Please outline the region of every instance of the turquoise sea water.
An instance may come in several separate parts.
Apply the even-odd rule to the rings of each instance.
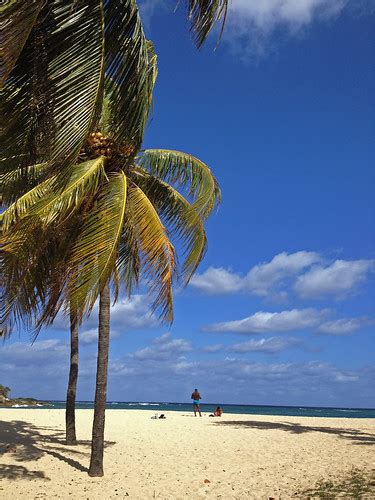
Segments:
[[[375,418],[375,409],[345,408],[304,407],[280,406],[235,405],[228,405],[224,404],[220,405],[226,414],[241,414],[264,415],[287,416],[324,417],[347,418]],[[188,403],[139,402],[107,402],[107,409],[121,409],[152,410],[158,413],[171,411],[192,412],[192,405]],[[50,405],[37,407],[37,409],[51,408],[56,409],[61,409],[65,408],[65,402],[61,401],[53,401]],[[218,404],[201,404],[201,411],[205,413],[212,413]],[[93,402],[77,402],[77,409],[93,409]]]

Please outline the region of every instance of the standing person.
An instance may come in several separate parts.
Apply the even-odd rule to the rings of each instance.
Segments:
[[[200,404],[201,396],[197,389],[195,389],[191,396],[191,398],[193,401],[194,416],[196,417],[196,413],[198,410],[200,418],[202,415],[201,416]]]

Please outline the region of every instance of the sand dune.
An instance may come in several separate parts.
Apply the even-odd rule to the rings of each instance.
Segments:
[[[106,416],[106,436],[108,440],[105,455],[105,478],[93,479],[86,474],[89,462],[92,410],[77,410],[77,425],[80,444],[76,447],[64,446],[64,414],[63,410],[1,409],[0,414],[0,449],[2,456],[0,471],[0,497],[6,499],[65,498],[100,499],[129,497],[140,499],[218,498],[227,499],[252,498],[256,499],[289,498],[296,492],[310,487],[321,478],[335,478],[354,466],[373,470],[375,462],[375,419],[339,419],[237,415],[227,415],[216,419],[206,416],[194,418],[190,413],[166,412],[167,420],[152,420],[153,411],[121,410],[108,410]]]

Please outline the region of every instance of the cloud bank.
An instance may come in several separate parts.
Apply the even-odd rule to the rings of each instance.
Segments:
[[[109,367],[109,400],[188,401],[193,387],[198,386],[206,402],[236,402],[252,404],[302,404],[336,406],[344,405],[362,406],[370,400],[375,380],[375,366],[369,366],[353,370],[343,369],[334,364],[315,360],[304,362],[255,362],[237,356],[259,350],[271,352],[279,347],[277,338],[237,344],[231,347],[231,355],[224,359],[204,360],[197,359],[197,350],[191,351],[192,346],[180,339],[168,334],[151,341],[144,355],[140,354],[141,350],[122,356],[115,354],[111,357]],[[12,381],[13,396],[22,395],[32,395],[38,398],[64,399],[68,372],[69,346],[60,340],[49,341],[38,341],[31,347],[19,342],[2,347],[2,363],[0,367],[0,378],[3,382]],[[96,362],[94,353],[86,356],[83,351],[80,364],[79,399],[91,399],[93,395],[93,384]],[[351,399],[347,398],[350,386]],[[283,341],[293,342],[292,338]]]
[[[322,255],[315,252],[301,251],[289,254],[284,252],[277,255],[270,261],[256,265],[244,276],[227,269],[210,267],[204,273],[195,275],[191,281],[191,286],[209,295],[232,294],[242,292],[261,297],[286,300],[290,292],[303,299],[332,297],[338,299],[344,299],[358,291],[375,269],[375,260],[367,259],[347,261],[343,260],[337,260],[331,263],[326,262]]]
[[[318,326],[329,314],[329,310],[317,310],[310,307],[305,309],[295,309],[278,312],[267,312],[261,311],[257,312],[251,316],[238,320],[216,323],[204,327],[204,331],[219,332],[231,332],[251,334],[281,332],[296,330],[301,330]]]

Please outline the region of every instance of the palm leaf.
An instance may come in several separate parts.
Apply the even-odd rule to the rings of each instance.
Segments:
[[[103,155],[99,157],[76,165],[70,168],[70,176],[63,189],[55,189],[51,194],[47,195],[39,202],[34,205],[29,212],[29,216],[36,216],[42,220],[44,224],[49,224],[57,219],[61,219],[67,216],[82,205],[82,203],[87,202],[88,198],[94,195],[101,184],[107,178],[104,167],[106,159]]]
[[[36,0],[32,2],[15,2],[17,1],[5,2],[0,8],[0,14],[5,20],[2,26],[2,39],[3,41],[0,54],[0,87],[4,84],[23,48],[39,13],[43,5],[45,0]]]
[[[68,224],[63,227],[54,225],[44,228],[42,226],[13,231],[5,236],[2,257],[2,277],[4,277],[4,298],[2,315],[3,323],[9,335],[14,327],[22,324],[23,328],[29,329],[37,318],[37,332],[43,324],[50,324],[53,320],[66,299],[64,292],[69,276],[69,270],[66,264],[66,256],[77,235],[78,220],[71,217]]]
[[[80,234],[73,246],[68,261],[68,266],[71,270],[70,289],[70,298],[76,303],[79,310],[91,310],[100,291],[111,277],[117,256],[118,247],[123,228],[127,201],[127,182],[124,172],[111,175],[108,182],[102,189],[99,198],[88,212],[86,218],[83,222]]]
[[[188,19],[191,25],[191,29],[196,44],[199,48],[203,43],[216,22],[222,22],[221,32],[223,31],[228,9],[229,0],[187,0],[188,12]]]
[[[48,235],[33,229],[29,231],[13,231],[4,235],[2,239],[1,260],[2,292],[1,311],[1,317],[6,333],[10,334],[15,325],[29,326],[34,315],[39,312],[40,298],[44,296],[45,290],[44,286],[45,282],[44,263],[48,253],[45,252],[45,248],[51,234]],[[36,266],[39,272],[32,272]]]
[[[101,105],[104,69],[104,36],[102,2],[98,0],[51,0],[44,5],[17,62],[8,79],[3,98],[4,107],[3,112],[7,119],[3,129],[4,145],[4,154],[6,158],[13,157],[14,167],[21,167],[47,160],[51,163],[74,163],[83,142],[96,118]]]
[[[48,163],[40,163],[42,164],[32,165],[24,169],[20,168],[13,169],[0,174],[0,184],[2,189],[0,202],[6,206],[16,201],[21,196],[34,187],[38,183],[42,182],[48,170]],[[2,170],[4,170],[2,164]]]
[[[127,217],[137,240],[141,256],[141,262],[142,270],[147,280],[150,287],[151,293],[156,295],[153,306],[154,310],[159,307],[161,311],[161,318],[169,322],[173,322],[173,302],[172,287],[174,275],[176,267],[175,262],[175,253],[166,231],[154,207],[143,191],[133,183],[128,190],[128,196]]]
[[[119,247],[118,252],[118,256],[116,264],[116,268],[119,276],[119,284],[124,286],[128,296],[132,294],[134,288],[138,285],[141,271],[141,267],[140,248],[129,217],[127,216],[124,221],[124,225]]]
[[[106,79],[106,91],[109,97],[111,119],[109,132],[117,143],[126,143],[130,141],[133,145],[135,151],[139,149],[143,136],[148,117],[151,102],[152,92],[156,77],[156,57],[151,44],[146,41],[136,2],[135,0],[118,0],[105,2],[105,34],[106,52],[105,57]]]
[[[10,226],[14,224],[27,215],[30,208],[43,198],[52,188],[55,178],[51,177],[36,186],[20,197],[1,214],[0,215],[1,229],[4,233],[9,230]]]
[[[63,159],[67,156],[74,158],[78,153],[85,138],[97,119],[101,109],[104,74],[104,25],[102,0],[54,0],[54,9],[56,28],[52,31],[49,42],[54,47],[50,64],[50,78],[55,88],[54,101],[54,117],[56,125],[56,133],[52,153],[54,159]]]
[[[143,151],[137,160],[140,166],[152,175],[157,177],[164,181],[183,187],[188,186],[188,194],[193,197],[193,208],[201,217],[205,218],[211,213],[215,206],[220,200],[221,195],[219,186],[209,167],[200,160],[189,154],[172,150],[152,149],[148,149]]]
[[[160,180],[147,174],[139,168],[133,176],[135,182],[145,193],[155,207],[158,213],[165,222],[172,237],[175,236],[181,241],[185,260],[182,266],[182,273],[186,284],[187,284],[203,258],[207,248],[207,241],[203,223],[198,214],[191,205],[176,189]]]

